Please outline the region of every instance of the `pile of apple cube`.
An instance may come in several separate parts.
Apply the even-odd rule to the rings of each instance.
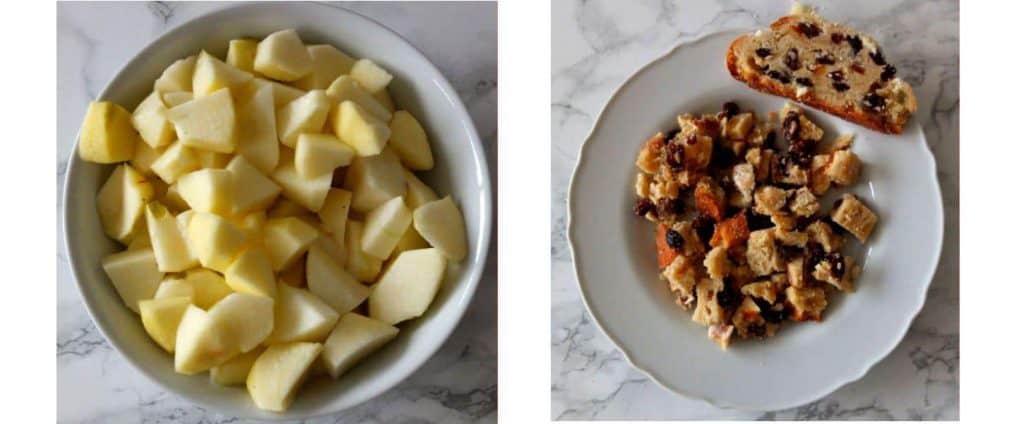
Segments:
[[[309,377],[326,374],[335,379],[398,335],[397,323],[422,316],[440,288],[448,262],[462,261],[467,251],[463,215],[449,195],[441,199],[413,173],[434,168],[434,158],[424,129],[412,114],[396,109],[387,88],[393,76],[370,59],[357,60],[329,45],[305,45],[294,30],[282,30],[261,40],[231,40],[225,62],[204,52],[172,63],[154,83],[154,91],[131,112],[111,102],[91,102],[81,130],[78,153],[86,161],[116,165],[97,195],[97,208],[105,233],[125,246],[125,250],[106,257],[101,264],[126,306],[140,315],[145,330],[160,347],[173,354],[175,371],[185,374],[208,372],[213,383],[227,386],[245,384],[257,407],[284,412],[300,387]]]

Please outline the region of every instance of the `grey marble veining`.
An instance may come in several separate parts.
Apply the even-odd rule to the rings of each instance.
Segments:
[[[826,16],[872,34],[885,46],[888,60],[894,61],[902,76],[914,86],[919,100],[918,115],[938,165],[938,175],[943,193],[946,226],[943,253],[924,308],[899,346],[864,377],[820,400],[791,410],[752,412],[719,409],[702,402],[671,394],[631,368],[612,344],[592,322],[579,297],[565,238],[567,187],[581,144],[609,96],[630,74],[679,43],[722,30],[763,27],[790,9],[790,1],[721,0],[715,1],[657,1],[576,0],[553,2],[552,17],[552,280],[552,417],[562,419],[843,419],[959,419],[959,233],[958,226],[959,84],[958,3],[954,0],[931,1],[922,0],[843,2],[810,1]]]
[[[67,160],[86,106],[129,58],[166,29],[225,5],[220,3],[147,2],[143,3],[59,3],[57,8],[58,76],[57,201],[58,205],[57,276],[57,421],[71,423],[231,423],[244,421],[207,411],[160,389],[134,370],[109,346],[91,322],[78,293],[63,250],[61,188]],[[466,422],[494,422],[497,408],[496,250],[492,247],[482,282],[463,320],[447,342],[422,368],[394,389],[373,400],[335,416],[307,421],[311,423]],[[348,8],[369,16],[400,33],[424,53],[449,79],[466,105],[485,144],[491,169],[496,169],[497,100],[496,7],[493,3],[401,3],[397,4],[347,3],[332,6]],[[453,16],[461,16],[458,25],[445,24]]]

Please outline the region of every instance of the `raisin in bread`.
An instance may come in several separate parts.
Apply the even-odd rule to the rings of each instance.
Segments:
[[[887,62],[880,48],[874,39],[842,25],[827,21],[806,8],[796,7],[791,14],[774,21],[769,30],[741,36],[730,45],[725,62],[733,77],[757,90],[789,98],[870,128],[887,133],[901,133],[904,124],[918,107],[911,86],[895,76],[896,68]]]

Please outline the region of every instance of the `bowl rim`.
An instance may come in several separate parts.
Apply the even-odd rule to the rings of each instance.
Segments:
[[[474,162],[483,172],[475,173],[479,179],[481,201],[480,218],[480,234],[476,234],[479,248],[462,264],[472,264],[463,272],[468,282],[460,296],[453,293],[450,301],[457,302],[457,318],[448,328],[441,331],[444,336],[428,340],[424,355],[418,364],[396,375],[392,383],[381,389],[356,398],[355,402],[345,408],[321,411],[298,417],[285,413],[273,413],[253,408],[243,411],[230,411],[201,397],[174,389],[165,383],[147,368],[125,353],[128,349],[118,340],[110,336],[103,320],[97,319],[97,308],[80,281],[78,269],[82,265],[69,247],[73,234],[68,224],[70,215],[67,206],[69,198],[69,185],[76,176],[76,169],[84,163],[77,151],[81,130],[76,132],[62,183],[62,231],[64,238],[63,248],[66,254],[70,272],[91,321],[103,337],[126,363],[165,392],[171,393],[211,412],[224,413],[242,418],[277,421],[323,417],[356,407],[378,397],[402,383],[436,354],[459,325],[476,294],[486,263],[490,249],[493,220],[493,198],[489,163],[475,124],[462,99],[443,73],[412,43],[396,31],[368,16],[342,6],[316,2],[294,2],[301,5],[328,8],[334,13],[346,14],[353,19],[362,19],[388,33],[407,46],[415,57],[424,63],[427,70],[434,74],[432,80],[450,102],[455,112],[454,118],[460,122],[471,142],[469,147]],[[124,61],[95,98],[104,99],[111,88],[111,83],[127,72],[143,54],[156,49],[169,37],[199,19],[208,19],[212,16],[229,14],[240,9],[259,7],[281,7],[277,2],[243,2],[209,10],[169,27]],[[284,7],[297,7],[290,4]]]
[[[566,235],[577,289],[586,310],[599,330],[608,338],[630,366],[667,391],[686,398],[699,400],[718,408],[734,410],[751,411],[759,409],[749,405],[741,405],[717,399],[672,385],[653,370],[637,362],[631,353],[618,339],[609,333],[589,302],[581,280],[576,243],[573,236],[578,226],[574,225],[573,213],[577,190],[576,186],[577,178],[588,151],[588,146],[603,122],[604,115],[625,90],[643,73],[683,49],[707,41],[712,38],[729,35],[736,36],[753,32],[758,28],[743,27],[710,32],[690,40],[681,41],[673,45],[636,69],[613,91],[604,104],[579,148],[569,185],[568,195],[566,201]],[[899,337],[894,337],[892,343],[879,351],[880,355],[868,359],[859,371],[836,378],[835,384],[824,387],[818,392],[778,406],[772,410],[780,410],[800,406],[822,398],[848,384],[861,379],[879,362],[893,352],[904,339],[912,324],[923,308],[943,250],[945,212],[941,199],[942,190],[937,178],[937,166],[933,152],[927,148],[929,169],[934,190],[940,195],[936,210],[938,226],[936,230],[940,244],[935,250],[930,266],[928,281],[924,286],[915,308],[900,328]],[[926,136],[917,119],[909,123],[915,127],[926,144]]]

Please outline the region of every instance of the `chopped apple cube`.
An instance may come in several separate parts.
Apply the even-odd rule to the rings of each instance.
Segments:
[[[377,64],[371,60],[363,58],[357,61],[353,66],[349,74],[362,85],[369,92],[374,93],[384,89],[391,81],[393,76]]]
[[[431,149],[425,131],[413,115],[405,110],[396,111],[390,123],[391,137],[389,144],[399,157],[403,165],[412,170],[428,170],[433,168],[434,161]]]
[[[201,168],[206,168],[221,169],[225,168],[232,158],[232,154],[221,153],[205,150],[194,150],[195,156]]]
[[[252,351],[269,336],[274,326],[274,300],[265,296],[241,293],[232,293],[224,298],[209,309],[208,316],[212,323],[223,336],[227,344],[242,353]]]
[[[309,74],[294,82],[295,87],[307,90],[318,89],[326,89],[339,75],[348,74],[356,60],[332,46],[324,44],[306,46],[312,60],[312,70]]]
[[[179,212],[190,209],[188,205],[181,197],[176,183],[169,185],[163,196],[159,198],[160,202],[167,206],[171,210]]]
[[[180,196],[187,202],[190,207],[198,212],[204,212],[215,213],[222,216],[228,216],[232,214],[233,204],[233,179],[231,171],[220,169],[202,169],[180,176],[177,182],[177,190]]]
[[[322,345],[318,343],[289,343],[270,346],[257,358],[250,371],[246,381],[246,385],[249,393],[258,408],[278,412],[284,412],[291,404],[298,389],[304,381],[312,364],[319,356],[322,350]]]
[[[390,94],[388,89],[385,88],[372,94],[375,99],[390,112],[393,113],[396,109],[394,101]]]
[[[139,301],[153,298],[158,286],[163,278],[163,273],[159,271],[153,251],[149,249],[138,249],[111,254],[105,257],[102,262],[102,267],[112,282],[117,292],[128,308],[137,313],[139,312]]]
[[[176,217],[169,212],[166,207],[156,202],[150,202],[146,208],[146,221],[150,239],[158,265],[158,269],[162,272],[182,272],[199,265],[198,259],[189,248],[183,229],[179,225]]]
[[[347,75],[341,75],[328,87],[326,92],[337,104],[346,101],[351,101],[362,107],[368,112],[377,118],[385,122],[390,121],[392,117],[392,112],[387,107],[383,105],[370,93],[365,89],[353,78]]]
[[[407,186],[407,190],[405,196],[406,203],[410,210],[414,210],[423,204],[439,199],[437,195],[429,186],[423,183],[413,172],[405,171]]]
[[[330,306],[308,290],[293,287],[282,283],[278,285],[274,308],[274,326],[273,331],[267,340],[270,344],[300,341],[314,341],[318,342],[324,340],[336,322],[339,316]]]
[[[392,198],[406,194],[406,174],[398,159],[390,149],[385,149],[380,155],[365,157],[355,157],[348,168],[344,181],[343,187],[353,192],[352,205],[353,210],[360,213],[366,213]]]
[[[242,156],[237,156],[227,165],[226,170],[231,173],[233,186],[232,195],[232,215],[241,215],[257,209],[264,209],[270,206],[281,192],[281,188]]]
[[[336,380],[354,365],[382,347],[397,336],[399,329],[395,327],[355,313],[348,313],[341,316],[337,324],[324,343],[322,358],[328,372]]]
[[[168,184],[174,184],[180,176],[199,169],[200,165],[194,151],[179,141],[175,141],[154,161],[151,167],[153,172]]]
[[[279,140],[284,145],[294,149],[299,135],[303,133],[319,133],[323,128],[331,108],[331,102],[324,90],[312,90],[277,110],[276,121],[276,127]]]
[[[191,303],[191,299],[186,297],[166,297],[139,301],[140,315],[144,328],[151,338],[168,352],[174,353],[178,327],[186,310]]]
[[[229,218],[235,225],[245,233],[250,241],[262,243],[263,235],[263,228],[267,219],[265,210],[258,210],[246,214]]]
[[[461,261],[465,256],[467,251],[466,242],[465,225],[462,214],[449,195],[444,198],[423,204],[413,212],[414,226],[421,236],[433,246],[441,250],[447,258],[455,262]]]
[[[388,258],[395,247],[412,222],[412,214],[406,206],[402,197],[395,197],[372,210],[366,215],[363,235],[361,241],[362,250],[368,254],[382,260]]]
[[[153,296],[153,299],[159,299],[177,297],[187,298],[191,304],[195,296],[195,289],[193,285],[186,280],[177,278],[167,277],[159,284],[156,291]]]
[[[197,268],[187,272],[185,276],[185,281],[193,287],[194,293],[193,303],[200,308],[207,310],[228,295],[232,293],[232,289],[227,285],[224,278],[219,274],[207,269]]]
[[[254,61],[257,48],[259,41],[250,39],[234,39],[229,42],[228,50],[226,58],[226,63],[240,70],[251,73],[254,72]]]
[[[268,220],[264,228],[264,243],[270,258],[270,262],[274,271],[279,271],[289,267],[304,253],[309,246],[320,234],[316,229],[300,219],[293,217],[273,218]]]
[[[265,250],[256,245],[242,251],[225,271],[224,275],[227,285],[237,292],[274,298],[276,294],[276,282],[269,258]]]
[[[189,305],[186,309],[179,324],[176,336],[175,351],[175,371],[182,374],[190,375],[200,373],[225,362],[239,353],[236,348],[232,348],[226,337],[210,318],[207,312],[193,305]]]
[[[236,147],[237,154],[243,156],[254,166],[265,174],[270,174],[276,168],[279,158],[279,144],[277,134],[273,89],[269,84],[265,84],[254,93],[247,103],[240,107],[238,117],[238,143]]]
[[[351,192],[343,189],[331,188],[329,191],[322,207],[318,213],[320,219],[329,231],[336,236],[337,239],[344,240],[344,234],[351,204],[352,196]]]
[[[307,93],[305,91],[280,82],[262,78],[255,78],[254,82],[261,85],[268,85],[272,88],[274,100],[274,110],[278,109],[288,104]]]
[[[297,141],[295,155],[295,166],[298,174],[304,178],[311,179],[327,174],[333,174],[334,169],[348,165],[355,153],[352,148],[342,142],[333,135],[325,134],[299,134]]]
[[[347,272],[319,245],[315,244],[310,247],[306,260],[306,276],[309,290],[329,305],[341,315],[351,311],[365,300],[370,295],[370,289],[357,281]]]
[[[347,262],[347,250],[343,244],[344,239],[321,230],[321,234],[319,238],[313,242],[312,246],[316,246],[327,254],[339,266],[343,268]]]
[[[325,174],[308,180],[299,175],[294,162],[294,157],[289,155],[282,155],[281,162],[270,177],[281,186],[283,194],[287,198],[313,212],[320,211],[331,187],[332,174]]]
[[[247,241],[244,233],[229,221],[212,213],[196,212],[189,221],[188,234],[190,244],[204,267],[223,273],[241,251]]]
[[[377,118],[354,102],[346,100],[336,105],[331,112],[331,125],[336,136],[355,151],[359,156],[371,156],[379,154],[387,144],[391,131],[385,122]]]
[[[176,61],[166,68],[158,79],[154,83],[154,90],[161,92],[191,92],[194,73],[197,57],[194,55]]]
[[[189,147],[223,153],[233,153],[235,146],[235,110],[230,91],[226,89],[221,89],[207,95],[169,109],[167,113],[168,119],[174,124],[179,140]]]
[[[153,163],[162,155],[165,150],[164,147],[154,149],[144,142],[140,140],[136,145],[133,156],[130,162],[131,166],[144,175],[150,175],[154,174],[152,167]]]
[[[287,29],[270,34],[258,44],[254,62],[254,69],[261,74],[280,81],[296,81],[311,72],[313,68],[313,60],[296,31],[292,29]]]
[[[121,106],[110,102],[94,102],[90,103],[80,131],[78,151],[80,157],[84,160],[91,162],[108,164],[132,160],[136,143],[140,138],[131,121],[131,114]]]
[[[132,113],[132,123],[143,141],[151,147],[156,148],[163,146],[171,142],[176,137],[173,125],[167,120],[166,115],[167,109],[159,93],[155,90],[141,102]]]
[[[363,231],[363,223],[349,218],[344,236],[347,258],[345,269],[354,277],[358,280],[365,283],[374,281],[381,269],[382,265],[382,261],[365,253],[361,247],[361,242]]]
[[[96,200],[98,211],[104,231],[108,236],[125,244],[137,228],[142,216],[144,205],[155,196],[153,185],[144,176],[129,165],[121,165],[116,167],[98,192]]]
[[[292,265],[279,272],[278,277],[279,282],[294,287],[302,288],[307,286],[306,279],[305,262],[300,256],[300,259],[295,261]]]
[[[227,64],[202,50],[197,60],[192,78],[192,89],[182,91],[192,91],[196,99],[210,95],[228,87],[233,94],[238,94],[248,82],[252,80],[252,75]],[[182,137],[180,130],[178,136]]]
[[[263,353],[263,348],[257,348],[246,353],[238,355],[224,363],[210,369],[210,374],[211,382],[223,386],[232,386],[244,384],[255,360]]]
[[[369,310],[371,318],[393,325],[403,321],[421,316],[429,306],[436,294],[442,282],[447,262],[445,257],[439,249],[429,248],[405,251],[398,256],[380,279],[369,299]]]
[[[166,108],[172,108],[181,104],[185,103],[194,99],[193,93],[186,91],[172,91],[170,92],[166,92],[162,94],[162,99],[164,103]]]
[[[396,245],[391,254],[390,258],[395,258],[404,251],[431,247],[418,233],[413,226],[409,226]]]

